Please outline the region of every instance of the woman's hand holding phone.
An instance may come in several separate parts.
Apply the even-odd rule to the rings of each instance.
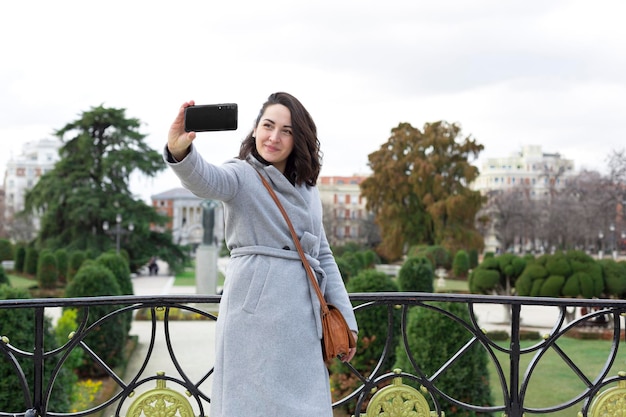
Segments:
[[[196,132],[185,132],[185,108],[195,105],[195,101],[191,100],[182,104],[175,119],[170,128],[168,136],[168,149],[172,156],[177,161],[182,161],[189,152],[190,146],[196,136]]]

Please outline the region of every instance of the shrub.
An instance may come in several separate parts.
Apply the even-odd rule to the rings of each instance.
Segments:
[[[450,253],[447,249],[442,246],[430,246],[425,248],[421,254],[425,256],[430,260],[433,265],[434,270],[441,267],[447,270],[451,269],[451,257]]]
[[[468,252],[469,259],[470,265],[470,269],[473,269],[477,267],[479,263],[479,258],[478,251],[475,249],[470,249]]]
[[[67,273],[68,269],[69,259],[68,253],[66,249],[57,249],[54,253],[55,258],[57,263],[58,277],[59,281],[67,282]]]
[[[374,306],[361,310],[357,310],[356,315],[359,327],[359,339],[357,345],[357,355],[350,363],[363,374],[372,370],[382,355],[388,331],[392,332],[392,335],[398,334],[400,327],[400,310],[385,306]],[[397,286],[393,280],[384,273],[371,269],[362,271],[350,280],[347,286],[348,292],[394,292],[398,290]],[[335,400],[359,386],[361,382],[338,361],[334,361],[330,366],[331,376],[331,384]],[[382,365],[382,369],[390,370],[394,360],[394,342],[392,341],[391,355]],[[391,312],[394,325],[388,330],[389,317]]]
[[[99,264],[109,269],[115,277],[120,289],[121,295],[133,295],[133,287],[131,279],[129,265],[122,255],[112,252],[107,252],[100,255],[95,261]],[[126,335],[128,336],[132,322],[132,311],[127,311],[124,315],[126,327]]]
[[[72,252],[69,257],[68,268],[66,278],[68,282],[72,282],[71,281],[84,262],[87,258],[85,252],[78,250]]]
[[[127,338],[127,333],[125,319],[121,314],[116,314],[101,323],[83,338],[85,342],[109,367],[115,367],[122,363],[123,357],[123,351]],[[113,296],[122,295],[114,274],[107,268],[92,261],[84,264],[78,271],[66,288],[66,297]],[[118,309],[118,306],[93,306],[89,308],[88,327],[108,314]],[[80,375],[95,377],[107,374],[95,362],[89,362],[87,357],[79,368]]]
[[[546,269],[550,275],[559,275],[565,277],[571,275],[572,269],[569,262],[564,255],[554,254],[546,263]]]
[[[398,285],[400,290],[406,292],[416,291],[419,292],[434,292],[434,273],[432,264],[426,257],[420,256],[415,256],[406,260],[400,269],[398,275]]]
[[[594,288],[593,281],[591,277],[588,273],[584,272],[576,272],[569,277],[568,277],[561,291],[561,295],[568,297],[577,297],[581,295],[585,298],[594,298]]]
[[[471,293],[478,294],[491,294],[500,281],[500,272],[495,269],[485,269],[481,267],[473,270],[469,277],[469,288]]]
[[[534,284],[537,282],[542,281],[548,274],[547,270],[539,262],[528,264],[516,282],[516,291],[518,295],[522,296],[539,295],[537,294],[533,294],[533,288],[540,284]],[[540,287],[536,289],[538,293]]]
[[[58,276],[58,272],[56,260],[55,256],[49,251],[44,252],[39,258],[37,270],[37,280],[40,288],[45,289],[51,289],[57,287]]]
[[[491,330],[486,333],[486,335],[490,340],[495,341],[505,341],[509,339],[510,338],[509,333],[505,330]]]
[[[560,297],[562,288],[565,282],[565,277],[560,275],[551,275],[546,279],[541,287],[539,295],[546,297]]]
[[[26,248],[26,252],[24,264],[24,273],[31,275],[36,275],[38,260],[39,253],[35,248],[29,247]]]
[[[615,297],[622,298],[626,295],[626,263],[622,262],[616,262],[611,259],[604,259],[598,262],[603,272],[604,278],[605,290],[607,294]]]
[[[14,258],[13,250],[13,246],[9,240],[7,239],[0,239],[0,261],[9,260],[13,260]]]
[[[0,309],[0,335],[9,336],[11,345],[19,349],[32,352],[35,341],[35,329],[34,310],[30,308],[21,308],[17,309]],[[23,413],[28,408],[23,396],[18,388],[20,386],[15,370],[10,362],[6,360],[0,360],[0,410],[9,413]],[[70,400],[73,387],[72,372],[64,366],[57,375],[50,399],[48,410],[61,413],[66,413],[70,411]],[[26,299],[31,297],[27,290],[14,288],[5,285],[0,287],[0,299]],[[49,351],[57,347],[50,320],[46,317],[43,323],[44,343],[44,350]],[[31,361],[19,357],[18,360],[31,391],[33,393],[34,368]],[[55,356],[45,363],[43,381],[50,381],[55,362],[60,356]]]
[[[26,253],[26,248],[21,245],[17,247],[15,251],[14,268],[15,271],[20,273],[24,272],[24,268]]]
[[[0,285],[6,285],[10,286],[11,285],[8,277],[2,265],[0,265]]]
[[[104,266],[110,270],[115,277],[120,289],[122,295],[133,295],[133,287],[131,279],[131,274],[129,266],[125,259],[120,255],[113,252],[107,252],[102,254],[96,259],[96,263]]]
[[[458,278],[467,278],[467,275],[470,268],[470,263],[469,256],[465,250],[458,250],[454,257],[452,268],[454,275]]]
[[[462,325],[446,316],[436,309],[446,310],[469,323],[469,313],[466,306],[460,303],[431,303],[434,308],[414,307],[409,311],[407,319],[407,347],[420,371],[414,369],[403,345],[397,347],[397,361],[394,367],[418,375],[433,375],[455,353],[465,346],[472,336]],[[453,397],[463,402],[485,406],[492,405],[489,384],[489,375],[485,371],[488,361],[487,353],[483,347],[475,343],[436,379],[436,386],[447,394],[454,393]],[[440,396],[435,396],[447,417],[464,416],[477,416],[476,412],[459,408]],[[433,410],[434,407],[431,397],[426,396]],[[415,386],[415,383],[408,383]]]

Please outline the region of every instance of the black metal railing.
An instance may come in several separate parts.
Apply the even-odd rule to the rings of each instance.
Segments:
[[[364,293],[350,295],[358,317],[371,309],[384,309],[387,321],[387,332],[377,337],[385,339],[380,354],[368,370],[345,367],[357,382],[351,391],[343,393],[333,406],[349,409],[354,416],[365,415],[365,408],[375,392],[399,377],[420,387],[432,406],[433,413],[451,413],[442,406],[442,400],[458,408],[486,414],[516,417],[545,414],[568,409],[587,417],[593,401],[602,392],[626,378],[619,368],[624,358],[617,356],[623,335],[623,315],[626,311],[626,300],[595,300],[418,293]],[[210,404],[210,386],[212,371],[212,337],[216,316],[214,312],[221,296],[173,295],[169,296],[126,296],[82,298],[1,300],[1,311],[31,309],[35,325],[31,346],[12,345],[10,330],[0,336],[0,361],[10,364],[16,384],[12,395],[24,398],[24,407],[18,410],[0,410],[0,417],[124,415],[138,392],[150,390],[157,381],[164,381],[187,395],[196,415],[208,415]],[[79,349],[104,372],[114,386],[109,397],[85,409],[60,412],[48,407],[60,371],[72,352]],[[450,354],[448,359],[433,372],[424,372],[424,364],[418,361],[408,336],[408,315],[412,309],[427,309],[456,323],[465,333],[465,344]],[[492,372],[501,387],[492,396],[492,405],[475,404],[470,400],[457,398],[455,392],[442,391],[437,381],[447,372],[453,372],[454,364],[478,345],[486,351]],[[86,338],[101,330],[102,324],[131,313],[136,315],[141,311],[146,321],[133,320],[130,334],[140,332],[139,345],[124,372],[110,365],[86,342]],[[529,399],[529,389],[536,378],[552,378],[539,372],[548,353],[555,354],[572,374],[579,389],[566,401],[548,406],[534,406]],[[561,347],[564,338],[584,331],[601,333],[611,342],[605,343],[604,361],[600,369],[590,370]],[[59,310],[69,307],[79,310],[79,322],[70,339],[62,346],[47,350],[44,329],[46,317],[58,316]],[[392,370],[386,364],[400,345],[413,369]],[[505,342],[495,340],[487,329],[490,317],[502,313],[504,318],[497,321],[497,331],[509,333]],[[96,306],[110,306],[113,311],[95,321],[87,319]],[[538,341],[522,342],[529,325],[543,336]],[[452,314],[437,301],[463,306],[465,315]],[[525,312],[539,308],[540,323],[531,323]],[[184,312],[196,319],[181,321],[174,319],[173,312]],[[170,370],[155,368],[165,360],[172,365]],[[573,313],[582,309],[590,312],[583,315]]]

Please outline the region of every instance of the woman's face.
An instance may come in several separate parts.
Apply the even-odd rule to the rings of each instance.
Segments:
[[[285,106],[281,104],[274,104],[267,107],[254,130],[253,135],[255,136],[256,148],[260,156],[279,170],[284,173],[286,167],[287,159],[291,153],[294,147],[293,138],[293,130],[291,124],[291,115],[289,109]]]

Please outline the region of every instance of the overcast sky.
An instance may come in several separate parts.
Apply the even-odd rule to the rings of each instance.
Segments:
[[[367,172],[367,156],[387,141],[392,128],[405,121],[420,129],[425,123],[443,120],[461,124],[464,135],[471,135],[485,147],[477,164],[490,157],[506,156],[526,145],[542,145],[544,152],[556,152],[575,161],[576,168],[603,170],[610,152],[625,148],[626,90],[626,0],[567,1],[446,0],[327,0],[305,1],[283,0],[209,0],[161,1],[111,0],[106,2],[34,0],[3,2],[0,8],[0,42],[2,54],[0,69],[0,174],[11,154],[17,155],[25,142],[46,137],[98,104],[126,109],[127,116],[141,119],[148,143],[159,151],[165,143],[167,130],[181,103],[192,98],[197,104],[231,102],[239,103],[239,130],[230,133],[201,133],[195,142],[208,161],[220,163],[234,156],[269,93],[286,90],[300,99],[315,119],[324,155],[323,175],[348,175]],[[133,179],[133,191],[145,198],[180,185],[172,173],[166,170],[155,179]]]

